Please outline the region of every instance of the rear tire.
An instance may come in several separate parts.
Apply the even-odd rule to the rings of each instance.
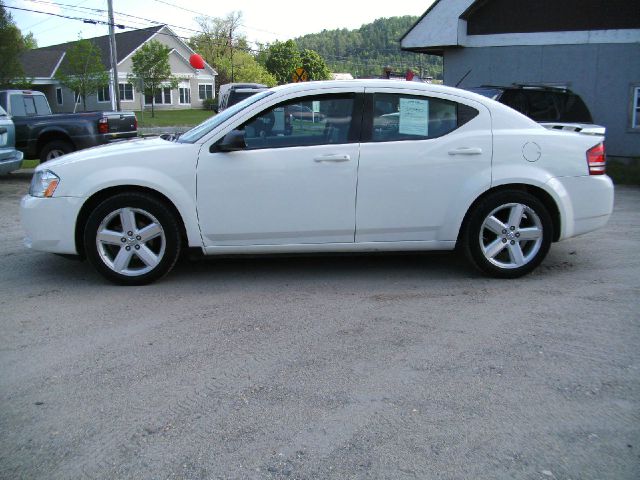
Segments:
[[[550,214],[542,202],[529,193],[520,191],[502,191],[488,196],[479,203],[470,214],[463,236],[462,247],[470,263],[487,275],[499,278],[516,278],[524,275],[535,269],[547,255],[553,236],[553,224]]]
[[[122,285],[145,285],[161,278],[173,268],[180,254],[181,248],[181,236],[176,218],[166,205],[151,195],[131,192],[118,194],[107,199],[97,206],[89,216],[84,231],[84,245],[87,258],[100,274],[112,282]]]
[[[65,141],[61,140],[54,140],[49,142],[44,145],[40,152],[40,162],[43,163],[47,161],[52,160],[66,154],[75,151],[74,147],[69,143]]]

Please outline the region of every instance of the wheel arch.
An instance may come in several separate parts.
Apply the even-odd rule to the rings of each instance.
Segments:
[[[178,224],[180,230],[180,234],[184,247],[187,248],[189,243],[184,218],[173,202],[165,195],[151,188],[137,185],[119,185],[105,188],[96,192],[87,199],[82,206],[77,217],[74,234],[76,249],[79,255],[84,259],[86,255],[83,239],[84,231],[87,221],[92,211],[102,202],[112,196],[122,193],[143,193],[152,196],[166,205],[174,215]]]
[[[39,157],[43,147],[48,143],[52,141],[63,141],[69,143],[76,151],[77,147],[69,135],[65,132],[61,130],[48,130],[41,133],[38,137],[36,145],[36,155]]]
[[[484,192],[476,198],[467,210],[460,226],[456,242],[456,248],[458,248],[472,213],[480,202],[490,195],[500,192],[509,191],[515,191],[526,192],[532,195],[542,202],[547,209],[551,217],[553,226],[553,235],[552,239],[554,243],[560,239],[562,223],[560,211],[556,202],[552,196],[542,188],[533,185],[521,183],[513,183],[511,184],[505,184],[494,187]]]

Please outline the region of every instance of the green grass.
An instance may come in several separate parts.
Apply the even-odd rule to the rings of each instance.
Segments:
[[[640,185],[640,159],[637,158],[625,165],[624,163],[609,160],[606,168],[608,174],[612,179],[615,184]]]
[[[34,168],[40,163],[39,160],[35,159],[31,160],[23,160],[21,167],[21,168],[26,169]]]
[[[143,114],[139,111],[135,111],[138,121],[138,127],[150,127],[195,126],[215,114],[213,111],[201,109],[189,109],[187,110],[166,110],[156,111],[153,119],[151,115],[151,111],[145,110]]]

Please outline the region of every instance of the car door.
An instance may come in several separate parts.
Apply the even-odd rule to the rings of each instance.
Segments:
[[[356,222],[356,242],[397,241],[454,241],[458,232],[460,211],[464,212],[476,196],[491,185],[492,140],[491,121],[488,109],[479,103],[443,93],[427,93],[423,90],[383,88],[367,88],[358,180]]]
[[[352,90],[331,89],[329,93],[302,96],[273,104],[244,123],[232,125],[224,134],[236,129],[243,133],[245,145],[240,151],[220,151],[219,146],[224,138],[216,139],[201,149],[197,172],[197,204],[199,221],[205,247],[230,246],[338,243],[346,242],[353,243],[355,232],[355,201],[363,95]],[[307,106],[320,115],[304,118],[294,117],[291,112],[299,105]]]

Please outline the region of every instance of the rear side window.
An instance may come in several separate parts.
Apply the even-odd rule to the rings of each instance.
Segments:
[[[51,112],[47,101],[45,97],[40,95],[35,95],[34,98],[36,109],[38,115],[47,115],[51,114]]]
[[[587,123],[593,123],[592,117],[587,107],[583,101],[578,95],[572,94],[565,95],[562,95],[564,101],[562,103],[560,118],[559,120],[562,122]]]
[[[409,140],[421,140],[440,137],[449,133],[471,120],[479,113],[476,109],[451,101],[430,97],[396,94],[374,93],[373,98],[373,110],[370,140],[374,142],[383,142]]]
[[[23,97],[26,114],[28,116],[36,115],[36,110],[35,103],[33,97],[29,96],[27,97]]]

